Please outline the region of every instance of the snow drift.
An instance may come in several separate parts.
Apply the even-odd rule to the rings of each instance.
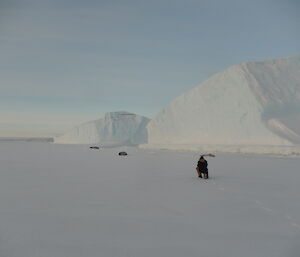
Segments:
[[[69,132],[61,136],[54,139],[54,143],[77,144],[84,144],[99,143],[112,146],[119,145],[136,145],[148,142],[147,141],[147,133],[146,126],[150,120],[148,118],[131,113],[127,112],[109,112],[111,113],[106,113],[104,118],[93,121],[88,122],[78,126],[73,129]]]
[[[300,55],[298,56],[260,62],[244,63],[230,67],[224,71],[216,74],[195,88],[177,98],[157,115],[148,125],[148,146],[162,145],[166,148],[172,148],[182,145],[241,145],[292,146],[300,143]]]

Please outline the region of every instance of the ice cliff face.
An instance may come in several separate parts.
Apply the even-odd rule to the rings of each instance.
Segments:
[[[54,139],[55,143],[85,144],[97,143],[101,143],[111,145],[136,145],[148,142],[147,141],[147,133],[146,126],[150,120],[145,117],[136,115],[128,112],[112,112],[110,113],[106,113],[104,118],[97,120],[85,123],[75,128],[69,132],[61,136]]]
[[[260,62],[245,63],[230,67],[224,71],[216,74],[192,90],[178,97],[168,106],[159,113],[148,125],[148,144],[192,144],[245,145],[291,145],[300,143],[300,56]]]

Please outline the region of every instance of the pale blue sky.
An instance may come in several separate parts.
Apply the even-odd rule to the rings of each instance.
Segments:
[[[0,0],[0,136],[52,135],[63,132],[80,123],[100,117],[104,112],[122,110],[129,111],[152,118],[175,97],[196,86],[213,74],[222,70],[231,65],[247,61],[254,61],[300,54],[300,1],[294,0],[153,0],[144,1],[121,0]]]

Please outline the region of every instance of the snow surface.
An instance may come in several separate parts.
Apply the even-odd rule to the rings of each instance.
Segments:
[[[146,149],[179,150],[189,151],[202,152],[209,152],[228,153],[232,153],[255,154],[265,154],[277,156],[300,157],[300,145],[294,146],[258,145],[220,145],[206,144],[208,145],[203,144],[199,145],[195,144],[144,144],[138,146],[142,149]]]
[[[192,90],[178,97],[157,115],[148,125],[148,144],[153,146],[162,145],[168,148],[182,148],[182,145],[219,145],[232,146],[236,145],[243,146],[255,145],[268,146],[288,146],[300,143],[300,55],[298,56],[261,62],[245,63],[230,67],[224,71],[216,74]]]
[[[300,186],[299,158],[279,158],[263,155],[219,154],[214,158],[207,158],[211,180],[201,180],[195,176],[195,165],[201,153],[155,150],[148,150],[126,147],[91,150],[85,145],[61,145],[48,143],[8,142],[0,142],[0,257],[93,257],[97,256],[130,257],[217,257],[267,257],[298,257],[300,253]],[[121,150],[129,153],[128,157],[121,157],[116,154]]]
[[[120,112],[114,112],[106,113],[104,118],[93,121],[88,122],[78,126],[61,136],[55,138],[55,143],[70,144],[95,144],[100,143],[104,145],[135,145],[145,143],[147,142],[147,133],[146,126],[150,120],[148,118],[131,113],[122,111]]]

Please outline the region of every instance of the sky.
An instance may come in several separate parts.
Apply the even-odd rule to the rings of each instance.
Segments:
[[[65,132],[75,126],[87,121],[100,118],[108,111],[127,111],[152,118],[176,97],[195,87],[215,73],[223,70],[229,66],[249,61],[258,61],[296,55],[300,53],[300,0],[147,0],[84,0],[0,0],[0,137],[13,136],[53,136]]]

